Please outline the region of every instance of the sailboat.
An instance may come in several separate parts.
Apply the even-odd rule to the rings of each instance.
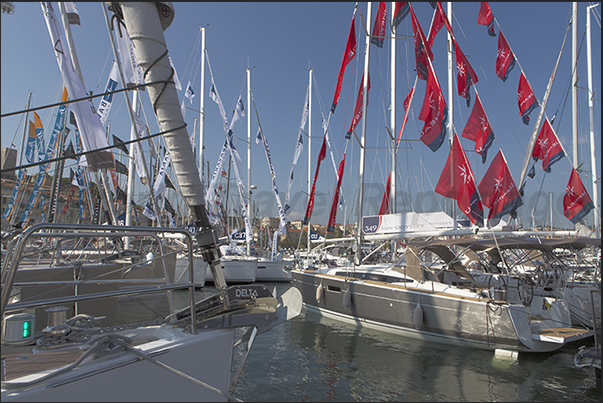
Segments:
[[[454,135],[447,163],[444,171],[436,188],[444,197],[454,197],[456,186],[448,179],[458,168],[465,173],[466,182],[465,197],[457,202],[471,222],[470,226],[460,229],[456,219],[449,228],[417,230],[426,220],[413,221],[414,216],[396,223],[397,234],[366,234],[381,227],[383,216],[369,222],[359,209],[354,249],[355,257],[353,267],[293,269],[292,273],[294,286],[300,290],[305,307],[322,315],[356,325],[369,327],[426,341],[492,350],[504,349],[519,352],[548,352],[557,350],[567,343],[592,336],[592,331],[581,328],[572,328],[567,304],[561,299],[533,295],[529,304],[519,300],[518,296],[526,292],[516,287],[514,300],[474,284],[472,277],[455,259],[446,259],[443,264],[432,267],[421,256],[435,248],[432,241],[406,248],[406,253],[394,263],[366,263],[362,243],[375,240],[468,236],[471,240],[479,230],[477,224],[483,211],[478,199],[473,198],[478,189],[463,152],[458,143],[458,136]],[[426,123],[420,139],[435,152],[443,143],[447,111],[431,63],[431,57],[424,38],[419,40],[414,36],[418,62],[424,63],[416,69],[427,82],[427,87],[432,89],[431,98],[426,95],[427,109],[423,107],[419,118]],[[370,35],[366,32],[363,84],[357,103],[366,112],[368,93],[368,63],[371,43],[379,31],[376,27]],[[363,113],[359,175],[359,205],[362,206],[365,140],[367,115]],[[393,17],[410,13],[414,29],[418,24],[411,5],[406,3],[403,9],[398,8]],[[443,259],[451,256],[444,249],[435,251]],[[368,3],[366,21],[371,21],[371,3]],[[380,8],[375,25],[384,19]],[[440,242],[446,245],[449,241],[445,239]]]
[[[112,3],[111,10],[132,35],[137,60],[147,74],[145,85],[156,112],[162,134],[170,151],[177,179],[198,231],[194,237],[184,229],[109,225],[44,223],[29,226],[14,234],[3,259],[1,305],[2,323],[2,401],[96,401],[100,400],[161,401],[173,399],[175,391],[183,400],[220,401],[236,400],[232,395],[242,369],[256,336],[300,314],[301,300],[298,292],[291,290],[277,298],[262,285],[227,286],[219,268],[220,256],[216,236],[205,213],[203,192],[189,139],[180,111],[172,108],[178,97],[170,76],[172,71],[166,58],[167,48],[163,32],[172,22],[174,11],[170,6],[157,7],[155,3]],[[94,242],[98,249],[113,248],[115,255],[92,260],[82,259],[63,270],[64,279],[35,278],[29,284],[19,277],[25,252],[40,253],[39,248],[29,248],[33,241],[42,238],[56,245],[69,240]],[[218,293],[199,301],[195,299],[193,273],[185,284],[175,284],[168,273],[162,236],[167,233],[179,236],[187,245],[189,263],[192,267],[194,243],[201,249],[205,261],[212,269]],[[78,82],[52,3],[41,3],[42,9],[68,92],[73,98]],[[144,256],[126,253],[121,246],[124,238],[139,238],[150,251]],[[86,155],[93,171],[103,162],[98,148],[88,147]],[[78,126],[82,127],[89,98],[85,96],[82,109],[75,108]],[[31,295],[24,291],[29,286],[46,286],[46,291]],[[112,300],[113,315],[98,311]],[[103,2],[105,22],[110,25],[106,6]],[[104,270],[101,276],[96,276],[92,266]],[[176,300],[178,290],[182,290],[184,299]],[[158,270],[144,270],[149,265],[156,266]],[[40,310],[47,314],[46,318],[37,315]],[[111,265],[115,271],[105,271]]]

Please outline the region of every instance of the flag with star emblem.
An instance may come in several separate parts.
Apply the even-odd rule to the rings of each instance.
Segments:
[[[455,132],[452,146],[435,190],[435,192],[445,197],[455,199],[459,208],[469,219],[474,224],[483,227],[483,208],[478,191],[473,173],[465,153],[460,144],[458,137]]]
[[[480,25],[487,25],[487,33],[492,37],[496,36],[494,29],[494,20],[493,15],[488,2],[481,2],[477,23]]]
[[[475,152],[482,156],[482,163],[485,163],[487,156],[487,152],[493,142],[495,136],[485,113],[478,94],[476,92],[476,99],[474,106],[470,115],[462,132],[462,137],[475,142]]]
[[[522,71],[520,77],[517,96],[520,115],[524,124],[528,125],[530,120],[529,115],[535,108],[539,106],[538,102],[535,97],[531,87],[525,76]]]
[[[503,154],[500,149],[492,161],[487,171],[478,186],[478,189],[482,199],[482,205],[489,208],[488,221],[488,227],[492,227],[496,226],[504,215],[509,214],[514,218],[516,217],[516,211],[523,203],[518,190],[514,182]]]
[[[458,94],[466,99],[468,108],[470,105],[471,98],[470,91],[470,86],[478,82],[478,78],[459,46],[455,39],[455,42],[454,40],[456,56],[457,80]]]
[[[444,140],[446,132],[446,124],[448,116],[448,109],[438,81],[433,68],[429,68],[427,78],[425,95],[418,119],[424,121],[425,123],[420,136],[422,141],[434,152],[438,150],[442,144]]]
[[[545,172],[550,173],[551,171],[551,165],[558,161],[566,155],[547,117],[545,120],[538,136],[532,152],[532,156],[535,161],[542,160],[542,167]]]
[[[563,202],[564,214],[572,223],[576,224],[587,216],[590,211],[594,209],[594,205],[579,176],[575,168],[572,168],[569,181],[565,191]]]
[[[499,78],[504,82],[506,81],[511,71],[515,65],[515,59],[514,55],[503,34],[501,30],[499,35],[497,56],[496,61],[496,73]]]

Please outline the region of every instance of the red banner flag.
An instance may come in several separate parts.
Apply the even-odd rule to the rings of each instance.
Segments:
[[[316,170],[313,181],[307,207],[305,214],[303,225],[307,225],[309,223],[312,213],[314,205],[314,201],[315,189],[317,178],[322,160],[324,160],[326,153],[326,134],[323,138],[323,142],[318,156]]]
[[[394,5],[394,9],[392,23],[393,26],[396,27],[402,22],[409,13],[409,4],[411,3],[405,2],[395,2]]]
[[[551,171],[551,165],[558,161],[566,155],[550,123],[546,117],[538,136],[532,152],[532,157],[537,161],[538,159],[542,160],[542,167],[545,172],[550,173]]]
[[[426,85],[426,90],[424,99],[418,119],[424,121],[425,123],[420,136],[422,141],[434,152],[438,150],[444,141],[446,130],[446,124],[448,116],[448,112],[445,100],[442,93],[439,83],[432,67],[428,73]]]
[[[470,90],[470,86],[478,82],[478,78],[455,39],[454,41],[456,56],[457,78],[458,94],[466,99],[468,108],[470,105],[471,97]]]
[[[416,67],[418,78],[425,80],[427,79],[428,61],[434,59],[430,47],[427,46],[427,42],[420,25],[414,12],[412,7],[409,2],[409,6],[412,22],[414,43],[415,47]]]
[[[379,215],[388,214],[389,212],[390,187],[391,187],[390,183],[391,179],[391,170],[388,176],[384,193],[379,212]]]
[[[363,113],[362,105],[363,101],[364,85],[364,72],[363,74],[360,87],[354,111],[353,119],[349,129],[346,134],[345,138],[348,139],[351,137],[351,134],[354,130],[362,117]],[[370,90],[370,72],[368,75],[367,101],[367,107],[368,105],[368,90]]]
[[[530,119],[528,115],[539,105],[529,84],[522,71],[521,73],[519,83],[517,96],[520,115],[524,124],[528,125]]]
[[[494,28],[494,20],[492,12],[489,6],[488,2],[481,2],[477,23],[480,25],[487,25],[487,31],[490,36],[495,37],[496,35]]]
[[[499,78],[504,82],[506,81],[511,71],[515,65],[515,59],[514,55],[503,34],[501,30],[499,35],[497,56],[496,61],[496,73]]]
[[[386,32],[387,13],[386,8],[386,2],[379,2],[379,6],[375,17],[375,21],[370,39],[370,43],[375,44],[377,47],[382,48]]]
[[[503,154],[500,149],[492,161],[487,171],[479,184],[478,189],[481,196],[483,205],[490,209],[488,216],[488,226],[492,227],[496,226],[504,215],[509,214],[514,218],[516,217],[516,211],[523,203],[518,190],[514,182]]]
[[[444,17],[438,8],[436,6],[435,11],[430,28],[428,33],[427,40],[426,44],[428,49],[431,50],[436,36],[440,31],[444,25]],[[433,55],[432,58],[433,61]]]
[[[346,153],[344,153],[343,157],[340,163],[338,170],[338,175],[337,184],[335,188],[334,195],[330,212],[329,217],[327,228],[327,232],[334,232],[337,212],[337,208],[343,175],[345,164]]]
[[[346,67],[349,62],[355,57],[356,53],[356,47],[355,20],[355,13],[352,20],[344,54],[338,76],[336,88],[330,112],[334,113],[337,105],[340,94],[342,82]]]
[[[476,93],[476,100],[471,113],[462,132],[462,137],[475,142],[475,151],[482,156],[482,163],[485,163],[487,156],[487,151],[492,144],[495,137],[478,95]]]
[[[475,180],[471,168],[464,151],[461,146],[458,137],[455,133],[449,155],[435,190],[435,192],[445,197],[455,199],[459,208],[469,218],[472,223],[482,227],[483,225],[483,207],[478,192]]]
[[[564,215],[573,223],[576,224],[587,216],[590,211],[594,209],[594,205],[579,176],[575,168],[573,167],[563,200]]]

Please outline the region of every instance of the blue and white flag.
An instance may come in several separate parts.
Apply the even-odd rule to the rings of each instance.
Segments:
[[[24,181],[25,175],[27,171],[26,169],[21,169],[18,174],[15,186],[5,209],[1,217],[8,221],[11,217],[15,209],[15,203],[21,187]]]
[[[154,221],[157,217],[151,205],[150,201],[148,201],[145,206],[144,211],[143,209],[143,214],[151,220]]]
[[[45,196],[42,194],[40,197],[40,201],[41,219],[40,218],[42,224],[46,222],[45,205]]]
[[[113,94],[111,93],[103,96],[100,101],[97,112],[101,120],[102,125],[104,126],[107,120],[112,103],[113,98]],[[114,61],[105,89],[105,93],[116,91],[119,79],[117,63]]]
[[[274,261],[276,260],[277,252],[277,247],[278,237],[279,231],[278,230],[274,232],[273,237],[272,247],[271,260]]]
[[[120,60],[122,61],[122,68],[126,87],[142,84],[144,84],[144,80],[142,70],[138,64],[136,58],[131,40],[125,26],[121,24],[120,28],[122,35],[117,35],[117,45],[120,56]],[[145,86],[140,89],[145,91]]]
[[[228,121],[222,102],[220,97],[218,93],[212,76],[212,86],[211,86],[209,95],[212,100],[218,105],[221,116],[223,120],[223,123],[225,134],[228,130]]]
[[[305,98],[303,111],[298,133],[298,138],[295,149],[293,161],[290,171],[287,188],[285,201],[284,211],[286,215],[290,207],[289,203],[290,199],[290,190],[293,182],[294,176],[294,169],[297,163],[303,149],[303,129],[306,123],[309,111],[309,86]]]
[[[279,195],[276,182],[276,177],[275,170],[272,163],[271,158],[270,150],[266,139],[264,133],[259,126],[259,136],[263,142],[265,153],[267,160],[272,179],[272,185],[276,200],[277,204],[280,221],[278,232],[280,234],[286,233],[286,224],[287,220]]]
[[[36,146],[36,142],[35,123],[30,120],[29,123],[29,129],[27,141],[26,145],[25,154],[28,163],[33,163],[34,161],[35,150]]]
[[[193,98],[195,95],[192,87],[190,81],[189,81],[187,85],[187,87],[184,96],[189,99],[189,100],[192,106],[193,103]]]
[[[170,162],[170,155],[169,150],[166,150],[165,154],[163,159],[153,187],[153,193],[154,197],[158,197],[162,193],[163,193],[166,188],[166,184],[165,177],[167,173],[167,168]]]
[[[124,210],[117,218],[117,225],[120,226],[125,226],[126,214],[126,213]]]

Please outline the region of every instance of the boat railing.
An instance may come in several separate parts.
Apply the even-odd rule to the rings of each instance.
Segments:
[[[29,227],[16,235],[8,244],[7,253],[3,256],[2,273],[1,311],[2,319],[1,326],[4,333],[4,321],[7,314],[28,309],[52,306],[58,304],[71,304],[103,298],[133,297],[145,294],[154,294],[167,291],[170,314],[175,311],[171,296],[171,291],[188,289],[190,302],[190,332],[196,333],[195,289],[193,267],[193,238],[187,230],[176,228],[114,226],[105,225],[40,223]],[[19,268],[23,267],[23,256],[27,246],[33,239],[53,239],[57,240],[83,237],[113,239],[120,239],[126,237],[151,238],[159,257],[149,256],[142,263],[131,258],[132,265],[123,264],[121,270],[127,271],[145,264],[149,264],[156,259],[160,261],[163,275],[146,271],[145,275],[134,278],[119,277],[115,275],[104,278],[99,276],[86,279],[76,278],[69,280],[62,278],[58,280],[38,279],[22,284],[15,281]],[[189,282],[173,284],[166,261],[166,252],[162,239],[162,234],[175,234],[184,241],[187,247],[189,274]],[[43,285],[47,287],[72,286],[76,291],[73,295],[45,295],[41,293],[28,301],[13,299],[14,287]],[[77,287],[82,287],[88,285],[107,285],[118,286],[116,290],[99,289],[85,293],[77,293]],[[73,267],[84,264],[100,266],[113,264],[102,260],[92,262],[88,261],[76,261]],[[126,254],[118,252],[123,262],[128,261]],[[46,268],[53,270],[58,267],[46,264]],[[49,259],[48,264],[55,259]]]

